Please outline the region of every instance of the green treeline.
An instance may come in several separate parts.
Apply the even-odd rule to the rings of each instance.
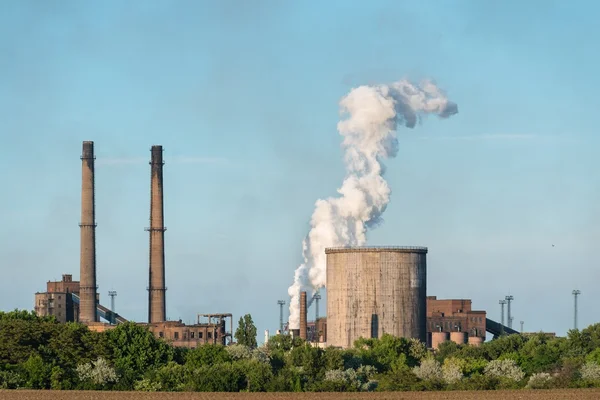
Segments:
[[[359,391],[440,390],[484,390],[510,388],[533,388],[600,387],[600,323],[579,331],[570,331],[567,338],[550,338],[541,334],[529,338],[519,335],[504,336],[478,347],[460,346],[450,342],[443,344],[436,353],[429,352],[419,341],[385,336],[380,339],[363,339],[356,342],[354,348],[347,350],[314,348],[298,338],[293,340],[288,336],[276,336],[265,346],[257,347],[249,318],[235,336],[244,336],[249,346],[237,345],[226,347],[218,345],[204,345],[192,350],[175,348],[153,336],[145,327],[127,323],[103,333],[90,332],[84,325],[75,323],[59,324],[52,318],[40,318],[27,311],[0,312],[0,388],[126,390],[154,391]]]

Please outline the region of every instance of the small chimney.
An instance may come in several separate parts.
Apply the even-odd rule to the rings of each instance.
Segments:
[[[305,291],[300,292],[300,336],[303,340],[307,340],[307,295]]]

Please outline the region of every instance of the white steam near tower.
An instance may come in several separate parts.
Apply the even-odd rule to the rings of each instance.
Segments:
[[[459,112],[457,105],[447,99],[444,93],[431,81],[425,81],[418,85],[402,80],[388,85],[362,86],[353,89],[339,102],[343,118],[338,124],[338,130],[343,139],[347,175],[338,191],[340,196],[317,200],[311,220],[311,228],[302,245],[304,261],[295,271],[294,282],[287,292],[291,296],[289,326],[293,329],[299,328],[299,302],[300,292],[313,293],[326,284],[326,263],[325,248],[337,246],[358,246],[366,244],[366,230],[381,223],[381,216],[390,200],[391,191],[384,177],[383,159],[396,157],[398,147],[396,128],[400,124],[412,129],[424,114],[435,114],[445,119]]]

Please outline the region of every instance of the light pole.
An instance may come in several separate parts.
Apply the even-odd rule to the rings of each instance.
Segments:
[[[503,334],[505,322],[504,321],[504,307],[507,302],[505,301],[507,300],[499,300],[499,304],[501,305],[501,330]]]
[[[577,330],[578,328],[578,297],[581,293],[581,291],[576,289],[577,290],[573,290],[572,293],[574,297],[574,329]]]
[[[509,295],[505,297],[505,299],[507,302],[507,326],[512,329],[512,321],[513,319],[511,315],[511,303],[514,298],[512,295]]]

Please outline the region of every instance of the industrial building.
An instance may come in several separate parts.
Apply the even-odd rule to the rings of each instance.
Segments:
[[[116,324],[128,321],[112,310],[101,305],[96,281],[95,198],[95,166],[94,143],[90,141],[84,141],[82,151],[82,176],[80,238],[80,281],[73,281],[71,274],[64,274],[61,281],[47,282],[46,292],[35,293],[35,312],[41,316],[54,315],[59,322],[82,322],[94,331],[103,331],[114,328]],[[166,296],[164,234],[166,230],[164,223],[163,165],[162,146],[152,146],[150,163],[151,168],[150,226],[146,229],[149,233],[148,322],[143,324],[158,338],[162,338],[177,346],[193,348],[204,343],[232,343],[232,314],[198,314],[197,324],[185,325],[180,321],[168,321],[166,314]],[[227,330],[226,319],[230,321],[230,330]]]
[[[426,342],[426,261],[427,247],[343,247],[343,248],[326,248],[327,268],[327,345],[345,348],[351,347],[356,339],[363,338],[379,338],[385,333],[400,337],[413,338]],[[301,312],[301,328],[303,316]]]
[[[466,344],[478,346],[485,341],[487,331],[492,332],[495,336],[499,335],[498,331],[500,324],[488,319],[486,311],[472,310],[471,299],[439,299],[435,296],[426,296],[426,326],[427,336],[426,343],[429,348],[437,349],[440,344],[446,341],[452,341],[458,344]],[[307,340],[311,342],[326,345],[332,345],[328,339],[328,317],[321,317],[315,321],[308,321],[304,324],[307,328]],[[504,327],[506,333],[516,333],[508,327]],[[301,331],[293,332],[293,334],[301,336]],[[301,313],[301,321],[306,318]],[[345,346],[349,347],[353,344]]]
[[[472,311],[471,300],[467,299],[454,299],[440,300],[433,296],[427,296],[427,326],[428,338],[427,342],[428,346],[436,349],[443,342],[450,340],[458,344],[463,344],[468,343],[476,346],[480,344],[485,340],[486,334],[486,311]]]

